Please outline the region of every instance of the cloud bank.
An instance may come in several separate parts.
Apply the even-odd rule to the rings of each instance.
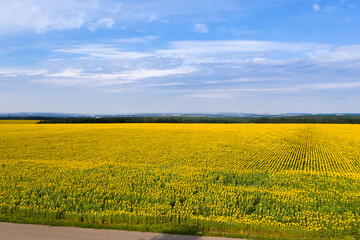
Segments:
[[[147,41],[140,39],[118,39],[115,43],[82,45],[74,45],[54,51],[58,58],[43,63],[47,68],[30,71],[26,70],[0,70],[0,79],[17,78],[21,77],[37,84],[76,88],[97,88],[101,91],[111,92],[140,91],[150,88],[160,91],[169,91],[188,98],[229,98],[235,94],[244,93],[267,93],[275,94],[298,91],[319,91],[333,89],[352,89],[360,87],[360,45],[356,45],[337,47],[313,43],[296,43],[240,40],[236,41],[177,41],[168,43],[169,48],[142,52],[128,52],[121,49],[121,43],[146,44]]]

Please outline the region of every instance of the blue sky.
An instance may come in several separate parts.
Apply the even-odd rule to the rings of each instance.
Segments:
[[[104,0],[0,0],[0,112],[40,112],[95,113],[188,112],[210,112],[283,113],[287,112],[330,113],[360,113],[360,1],[356,0],[209,0],[147,0],[120,1]]]

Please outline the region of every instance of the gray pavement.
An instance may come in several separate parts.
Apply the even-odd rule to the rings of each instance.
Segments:
[[[209,237],[165,234],[144,232],[137,232],[116,230],[94,229],[70,227],[60,227],[39,225],[27,224],[21,224],[0,222],[0,240],[100,240],[98,239],[105,240],[236,240],[233,238]]]

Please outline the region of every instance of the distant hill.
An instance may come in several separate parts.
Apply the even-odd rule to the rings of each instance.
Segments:
[[[6,114],[0,114],[0,119],[5,119],[42,120],[38,123],[50,123],[54,124],[59,123],[333,123],[360,124],[360,114],[318,114],[316,115],[304,113],[267,114],[231,113],[201,113],[197,114],[191,113],[149,113],[122,115],[97,115],[53,113],[10,113]]]
[[[56,113],[38,112],[19,112],[17,113],[0,113],[0,118],[10,118],[29,117],[37,117],[56,118],[62,118],[67,117],[65,118],[72,117],[91,117],[91,115],[85,114],[60,113]]]
[[[124,114],[90,114],[68,113],[30,112],[19,112],[17,113],[0,113],[0,118],[11,118],[26,117],[35,117],[58,118],[102,118],[125,117],[276,117],[299,116],[353,116],[360,115],[360,113],[341,113],[321,114],[299,113],[282,113],[278,114],[266,113],[146,113]]]

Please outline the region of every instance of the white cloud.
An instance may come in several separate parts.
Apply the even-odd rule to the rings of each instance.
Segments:
[[[24,76],[33,76],[42,75],[47,73],[47,70],[33,70],[15,69],[0,69],[0,76],[5,77],[9,77]]]
[[[141,69],[129,71],[125,71],[121,73],[121,78],[126,79],[136,80],[137,79],[143,79],[153,77],[162,77],[171,75],[184,74],[188,74],[196,71],[198,70],[194,67],[177,67],[179,68],[167,69]]]
[[[171,43],[171,49],[159,50],[158,52],[166,54],[171,54],[182,53],[186,54],[191,53],[216,53],[239,52],[260,52],[281,51],[285,51],[293,53],[296,53],[315,49],[316,48],[323,48],[327,46],[317,44],[309,43],[300,43],[278,42],[262,41],[240,40],[236,40],[232,41],[176,41]]]
[[[320,10],[320,6],[318,4],[314,4],[313,7],[313,8],[315,11],[319,11]]]
[[[206,33],[208,32],[208,28],[206,24],[194,24],[195,31],[199,33]]]
[[[289,77],[252,77],[249,77],[245,78],[228,79],[214,80],[210,80],[202,81],[203,84],[217,84],[236,83],[240,83],[257,82],[263,82],[268,81],[266,82],[273,81],[286,81],[290,80]]]
[[[186,92],[186,98],[228,98],[233,97],[232,93],[271,94],[285,94],[289,92],[319,91],[338,88],[346,89],[357,86],[357,83],[340,83],[337,72],[342,71],[342,81],[357,81],[356,76],[360,67],[360,46],[356,45],[351,46],[335,47],[310,43],[300,43],[257,41],[192,41],[170,42],[167,49],[155,50],[147,52],[125,52],[120,49],[123,44],[145,44],[154,38],[150,37],[119,39],[107,44],[79,45],[57,50],[56,52],[69,54],[63,59],[73,59],[69,60],[58,61],[55,69],[39,78],[36,82],[50,85],[74,87],[97,87],[107,91],[118,86],[121,92],[146,91],[148,87],[159,91],[195,88],[206,92]],[[345,69],[351,65],[353,67],[344,73]],[[229,89],[219,89],[219,87],[229,87]],[[331,83],[322,83],[326,79]],[[80,57],[76,55],[84,55]]]
[[[229,89],[225,91],[236,92],[252,92],[257,93],[255,92],[263,93],[267,92],[269,93],[282,92],[286,92],[297,91],[301,89],[298,87],[280,87],[276,88],[239,88]]]
[[[89,13],[95,10],[97,5],[97,1],[86,1],[82,0],[78,1],[70,0],[15,0],[17,1],[9,0],[2,0],[0,3],[0,33],[30,31],[34,31],[38,33],[43,33],[52,30],[64,30],[80,28],[86,22],[89,17]]]
[[[261,93],[278,94],[294,92],[304,92],[322,90],[341,89],[345,89],[360,88],[360,82],[323,82],[325,83],[305,84],[297,85],[285,87],[278,87],[274,88],[268,87],[236,88],[227,88],[207,90],[201,91],[196,91],[192,94],[188,94],[183,96],[185,98],[229,98],[233,95],[237,93]]]
[[[320,90],[337,89],[347,89],[356,88],[360,87],[360,81],[358,82],[338,82],[322,83],[307,85],[303,86],[302,89]]]
[[[152,15],[148,20],[148,22],[152,22],[157,20],[158,18],[158,16],[156,15]]]
[[[167,82],[163,83],[159,83],[145,84],[140,87],[159,87],[174,86],[178,86],[187,85],[186,83],[180,82]]]
[[[181,67],[169,69],[139,69],[128,71],[124,71],[108,73],[101,72],[101,73],[96,72],[96,73],[87,71],[83,69],[68,68],[63,70],[59,72],[50,73],[46,73],[42,74],[42,78],[35,81],[35,82],[40,83],[44,83],[57,85],[62,86],[76,86],[80,85],[92,87],[99,87],[123,84],[135,83],[141,80],[156,77],[162,77],[174,75],[188,74],[198,70],[193,67],[185,67]],[[165,85],[169,86],[174,83],[161,84],[148,84],[147,87]],[[174,85],[180,85],[179,83]]]
[[[115,20],[111,18],[104,18],[94,23],[90,24],[89,29],[92,31],[94,31],[100,28],[112,28],[114,23],[115,23]]]
[[[121,46],[126,46],[130,44],[143,44],[153,37],[121,39],[105,44],[77,45],[55,51],[56,62],[45,62],[41,66],[48,66],[48,70],[32,70],[34,71],[0,69],[0,75],[1,79],[16,77],[40,84],[65,87],[89,87],[98,88],[104,91],[118,87],[122,91],[150,91],[145,88],[151,88],[155,91],[184,90],[187,98],[229,98],[241,93],[260,94],[286,94],[292,92],[321,91],[332,89],[350,89],[360,86],[360,45],[344,46],[340,47],[326,46],[310,43],[298,43],[255,41],[192,41],[170,42],[168,49],[154,50],[147,52],[126,52],[121,50]],[[205,59],[210,61],[196,61]],[[341,72],[341,79],[337,78]]]
[[[322,51],[314,51],[311,56],[311,59],[320,62],[342,62],[349,61],[360,60],[360,45],[350,45],[348,46],[344,46],[336,48],[323,49]]]
[[[198,93],[200,94],[195,94],[185,95],[184,98],[201,98],[218,99],[230,98],[230,94],[224,93]]]
[[[37,79],[32,81],[32,82],[40,84],[44,84],[48,85],[64,87],[104,87],[116,85],[121,85],[134,83],[134,81],[118,79],[115,79],[110,76],[110,78],[109,79],[103,78],[98,78],[94,76],[72,78],[68,77],[62,77],[58,76],[60,77],[56,77],[48,78],[50,77],[37,78]]]
[[[79,78],[87,77],[81,73],[83,73],[83,70],[81,69],[76,69],[68,68],[70,69],[65,69],[60,72],[52,73],[48,73],[44,76],[51,77],[64,77],[77,78],[81,77]]]
[[[156,36],[145,36],[143,37],[134,37],[130,38],[118,39],[114,40],[115,43],[147,43],[153,40],[158,39],[158,37]]]
[[[83,45],[75,46],[63,49],[59,49],[55,51],[58,52],[85,55],[93,57],[102,58],[128,59],[136,59],[146,57],[152,55],[150,54],[139,52],[135,52],[121,51],[113,46],[114,45],[100,44],[91,44],[89,45]]]
[[[227,12],[236,10],[240,11],[241,7],[231,1],[227,1],[219,5],[216,1],[197,2],[187,1],[169,1],[157,0],[153,1],[101,0],[0,0],[0,33],[31,32],[44,33],[53,30],[68,30],[86,27],[91,30],[98,28],[97,23],[102,24],[106,27],[111,27],[111,21],[101,22],[102,19],[113,19],[118,25],[123,24],[121,27],[126,28],[137,22],[142,22],[146,21],[150,22],[157,21],[165,23],[180,17],[187,20],[198,18],[200,13],[207,19],[215,13]],[[207,32],[207,27],[203,24],[197,24],[199,32]]]
[[[95,69],[102,72],[95,72],[91,69],[70,68],[66,68],[59,71],[53,72],[44,69],[36,70],[12,69],[0,69],[0,80],[5,79],[9,79],[19,77],[29,80],[36,83],[47,84],[59,86],[73,86],[102,87],[116,85],[136,83],[145,79],[162,77],[176,75],[188,74],[197,70],[196,68],[192,67],[181,66],[176,68],[160,69],[136,69],[127,71],[109,72],[101,68]],[[184,83],[178,82],[169,82],[165,83],[145,83],[138,87],[151,87],[164,86],[181,85]]]

